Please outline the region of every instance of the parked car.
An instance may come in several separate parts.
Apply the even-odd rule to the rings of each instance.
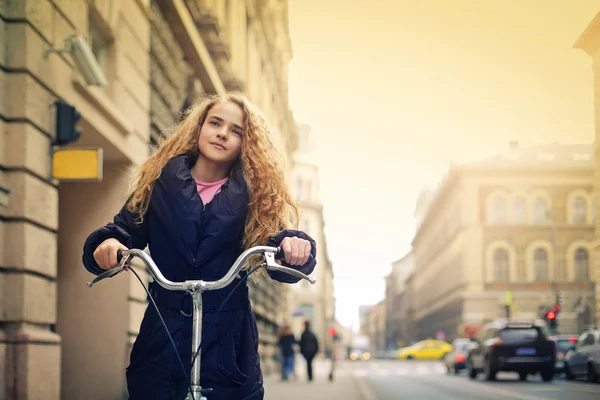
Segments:
[[[499,320],[498,321],[485,325],[476,343],[469,351],[467,355],[467,368],[469,377],[476,378],[479,373],[484,373],[487,380],[494,380],[498,371],[506,371],[517,372],[521,380],[526,380],[529,374],[540,373],[543,380],[547,382],[553,380],[556,357],[555,341],[551,340],[545,322],[540,320],[527,321]]]
[[[467,353],[474,343],[471,339],[467,338],[457,338],[452,343],[452,351],[444,357],[444,363],[447,369],[447,373],[450,374],[452,371],[456,375],[462,370],[466,368],[466,359]]]
[[[580,336],[576,344],[576,348],[570,351],[565,360],[565,364],[564,369],[567,379],[572,380],[578,377],[586,377],[589,382],[597,382],[600,378],[600,330],[596,329],[584,331]]]
[[[554,369],[555,373],[560,373],[564,372],[565,363],[565,359],[570,351],[575,349],[577,341],[577,336],[571,335],[558,335],[552,337],[556,344],[556,360]]]
[[[410,360],[414,359],[419,360],[431,359],[440,360],[444,358],[448,353],[452,351],[452,346],[448,343],[440,340],[426,339],[428,340],[423,340],[411,346],[401,348],[398,352],[397,358],[403,360],[403,359]]]

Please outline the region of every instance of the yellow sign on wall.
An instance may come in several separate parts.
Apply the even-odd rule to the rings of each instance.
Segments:
[[[61,181],[101,181],[103,172],[103,152],[102,148],[62,148],[58,147],[53,149],[52,162],[52,178]]]

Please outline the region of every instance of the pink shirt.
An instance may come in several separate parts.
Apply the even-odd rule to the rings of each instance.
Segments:
[[[227,177],[223,179],[215,182],[201,182],[197,180],[195,181],[198,192],[205,206],[206,205],[211,202],[216,194],[220,191],[222,186],[227,182],[228,178]]]

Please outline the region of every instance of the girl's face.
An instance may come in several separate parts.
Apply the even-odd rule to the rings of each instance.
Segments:
[[[210,161],[221,164],[231,164],[239,157],[241,152],[244,121],[244,115],[242,110],[237,104],[229,102],[215,104],[208,112],[207,116],[201,128],[198,143],[199,150],[202,156]]]

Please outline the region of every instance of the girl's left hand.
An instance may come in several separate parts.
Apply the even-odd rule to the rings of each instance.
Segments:
[[[287,237],[282,240],[280,246],[284,253],[284,258],[286,262],[291,265],[296,265],[300,266],[305,264],[308,260],[311,253],[311,245],[309,241],[296,237]]]

